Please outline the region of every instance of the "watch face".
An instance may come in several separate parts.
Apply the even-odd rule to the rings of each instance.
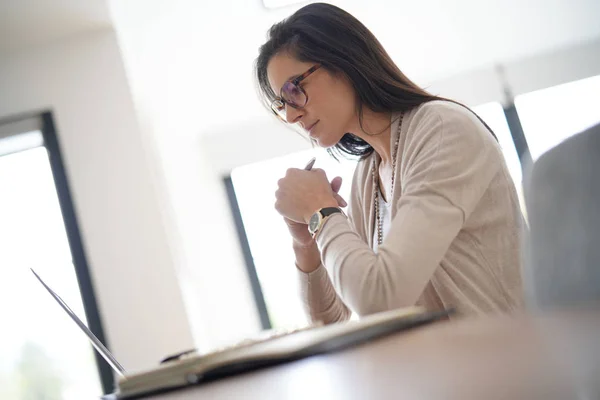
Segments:
[[[320,214],[318,213],[316,213],[312,215],[309,221],[309,226],[308,224],[309,230],[310,232],[314,233],[317,229],[319,225],[320,219]]]

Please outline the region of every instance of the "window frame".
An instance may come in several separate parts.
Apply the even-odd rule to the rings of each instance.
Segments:
[[[27,120],[39,120],[39,127],[43,140],[42,144],[20,149],[16,152],[24,151],[43,146],[47,151],[52,174],[70,250],[76,277],[89,329],[109,349],[99,311],[95,292],[93,286],[87,258],[85,253],[80,229],[63,160],[57,131],[54,122],[52,111],[41,111],[43,112],[26,113],[8,117],[0,118],[0,126],[17,123]],[[115,381],[112,369],[97,351],[93,350],[100,379],[101,386],[104,394],[113,393],[115,386]],[[6,135],[5,137],[16,136],[24,132],[17,132]]]

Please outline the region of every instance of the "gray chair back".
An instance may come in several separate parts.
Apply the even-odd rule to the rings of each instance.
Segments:
[[[527,301],[530,308],[547,309],[600,304],[600,124],[568,139],[540,157],[526,175],[524,187],[530,233],[528,239],[523,275]]]

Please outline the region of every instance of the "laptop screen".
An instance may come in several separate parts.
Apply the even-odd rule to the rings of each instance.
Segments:
[[[125,374],[125,370],[112,354],[99,340],[69,307],[41,278],[32,268],[31,270],[36,277],[63,309],[88,337],[94,347],[113,369],[118,374],[122,376]]]

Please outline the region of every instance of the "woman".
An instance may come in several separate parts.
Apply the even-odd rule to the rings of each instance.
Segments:
[[[428,94],[405,77],[369,30],[351,15],[331,4],[310,4],[271,28],[256,63],[258,83],[265,100],[282,119],[305,130],[313,142],[333,153],[359,157],[346,216],[339,207],[347,204],[336,194],[341,184],[340,177],[329,182],[323,170],[290,169],[280,182],[276,195],[276,208],[289,226],[305,303],[312,319],[327,323],[346,320],[355,312],[360,316],[417,304],[432,310],[453,307],[464,315],[511,311],[521,306],[522,294],[520,271],[522,218],[516,192],[497,141],[490,129],[469,109],[457,103]]]

